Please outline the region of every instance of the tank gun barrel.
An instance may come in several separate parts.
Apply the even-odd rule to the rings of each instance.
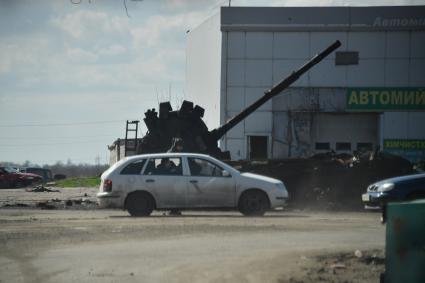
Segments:
[[[270,89],[266,91],[264,95],[251,105],[245,109],[226,123],[220,127],[215,129],[210,132],[214,139],[218,140],[231,129],[240,122],[257,109],[270,99],[280,93],[287,88],[298,79],[302,75],[311,68],[315,65],[321,61],[340,46],[341,44],[339,40],[336,41],[320,53],[316,55],[312,58],[305,64],[297,70],[274,86]]]

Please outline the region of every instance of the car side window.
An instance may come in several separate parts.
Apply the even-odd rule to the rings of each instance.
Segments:
[[[190,171],[192,176],[209,176],[222,177],[222,173],[223,169],[220,167],[206,160],[198,158],[190,158],[189,156],[188,160]]]
[[[137,175],[141,174],[142,169],[146,161],[145,159],[140,159],[142,160],[138,160],[127,165],[120,173],[122,175]]]
[[[169,158],[166,157],[162,158],[154,158],[150,159],[147,165],[145,170],[144,175],[182,175],[182,165],[181,158]]]

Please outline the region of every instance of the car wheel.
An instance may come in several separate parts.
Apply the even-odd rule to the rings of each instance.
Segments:
[[[414,193],[410,193],[407,198],[409,200],[424,199],[425,197],[425,192],[412,192]]]
[[[126,204],[126,208],[130,215],[135,217],[148,216],[151,214],[154,208],[154,201],[150,195],[146,193],[140,192],[136,192],[131,194],[127,197]]]
[[[25,183],[21,180],[17,180],[14,185],[15,188],[20,188],[25,187]]]
[[[264,215],[264,214],[269,207],[269,203],[268,198],[265,194],[265,193],[258,191],[251,191],[243,194],[240,199],[239,204],[239,210],[243,215],[248,216],[260,216]]]

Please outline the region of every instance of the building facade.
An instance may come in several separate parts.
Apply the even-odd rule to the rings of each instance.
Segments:
[[[377,147],[389,152],[396,153],[415,161],[425,158],[425,6],[386,7],[292,7],[288,8],[236,7],[222,7],[220,13],[206,21],[188,34],[187,43],[186,91],[189,99],[206,108],[205,120],[210,130],[224,123],[262,96],[266,91],[336,40],[341,40],[342,46],[304,75],[290,87],[266,103],[225,135],[220,144],[221,148],[231,152],[232,159],[278,158],[301,157],[332,150],[336,152],[352,152],[358,150],[373,150]]]

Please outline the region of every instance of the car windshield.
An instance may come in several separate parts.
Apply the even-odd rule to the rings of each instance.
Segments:
[[[19,172],[15,169],[10,167],[4,167],[4,170],[9,173],[17,173]]]

